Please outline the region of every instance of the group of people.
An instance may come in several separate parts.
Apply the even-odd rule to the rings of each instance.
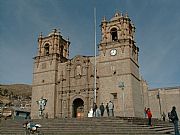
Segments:
[[[171,122],[175,125],[174,126],[175,135],[180,135],[179,132],[178,127],[178,123],[179,119],[176,111],[176,107],[174,106],[173,105],[171,112],[168,113],[169,121],[173,121]],[[148,120],[148,125],[151,126],[152,126],[151,120],[152,116],[152,111],[151,113],[150,108],[145,109],[147,108],[144,109],[145,119],[147,116]],[[165,121],[166,114],[165,116],[165,114],[164,111],[162,115],[163,121]]]
[[[104,115],[105,109],[107,113],[107,116],[112,116],[110,117],[114,116],[114,105],[112,101],[108,101],[110,102],[106,104],[106,105],[105,107],[103,103],[100,103],[102,104],[98,107],[96,103],[93,103],[93,117],[103,117]]]
[[[38,127],[39,128],[43,127],[39,124],[37,124],[31,121],[25,121],[27,122],[23,123],[23,127],[25,128],[27,134],[28,131],[31,135],[32,132],[32,134],[37,133],[39,133]]]
[[[112,101],[108,101],[110,102],[106,104],[106,105],[105,107],[103,103],[100,103],[102,104],[98,107],[96,103],[93,103],[93,117],[103,117],[104,115],[105,109],[107,113],[108,118],[109,116],[113,117],[114,115],[114,103],[113,105]],[[173,106],[171,112],[168,113],[168,116],[170,120],[174,125],[175,135],[180,135],[179,133],[178,126],[178,120],[179,122],[178,116],[176,112],[176,108],[177,107]],[[152,113],[150,109],[151,108],[147,108],[147,110],[145,106],[144,111],[145,118],[148,118],[148,125],[151,126],[152,126]],[[164,112],[163,111],[162,118],[164,122],[166,118],[166,116]]]

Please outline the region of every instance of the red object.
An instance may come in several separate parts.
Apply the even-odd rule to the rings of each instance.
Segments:
[[[152,115],[151,111],[147,111],[147,115],[149,119],[150,117],[151,119]]]

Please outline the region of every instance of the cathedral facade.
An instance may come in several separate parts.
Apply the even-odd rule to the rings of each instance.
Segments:
[[[82,117],[86,117],[93,105],[93,102],[97,102],[98,107],[102,102],[105,106],[109,101],[112,101],[114,105],[114,110],[115,116],[142,117],[143,115],[143,110],[142,93],[139,72],[138,56],[139,48],[136,46],[134,36],[135,32],[135,28],[127,14],[125,16],[121,13],[117,13],[108,21],[104,18],[102,19],[101,26],[101,32],[102,34],[100,43],[98,45],[98,54],[96,57],[92,56],[82,56],[78,55],[71,59],[69,59],[69,53],[70,42],[62,37],[60,33],[56,29],[47,36],[40,35],[38,39],[38,53],[34,59],[33,76],[32,98],[31,113],[31,118],[39,118],[38,113],[39,109],[37,103],[42,97],[47,100],[43,113],[48,115],[49,118]]]

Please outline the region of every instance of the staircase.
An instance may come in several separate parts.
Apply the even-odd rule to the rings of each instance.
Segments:
[[[168,121],[164,121],[156,119],[152,119],[152,125],[154,125],[148,128],[155,131],[157,131],[159,133],[169,134],[174,135],[174,126],[172,122],[171,123]],[[133,118],[127,117],[129,118],[123,118],[123,119],[128,121],[128,122],[138,125],[142,126],[140,125],[147,125],[147,119],[141,118],[137,118],[131,117]],[[179,126],[179,131],[180,129],[180,124]]]
[[[147,126],[147,119],[137,118],[131,118],[109,117],[104,117],[102,118],[83,118],[79,119],[75,118],[53,119],[51,119],[31,120],[35,123],[39,123],[43,126],[39,129],[41,135],[165,135],[170,134],[174,131],[173,126],[171,123],[159,121],[154,119],[153,121],[154,125],[151,127]],[[25,135],[25,130],[22,124],[26,121],[24,120],[2,120],[0,124],[0,135]]]

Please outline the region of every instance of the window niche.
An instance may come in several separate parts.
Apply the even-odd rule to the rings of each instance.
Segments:
[[[117,99],[117,93],[111,93],[113,97],[114,100]]]
[[[82,69],[81,65],[77,65],[75,69],[75,76],[76,78],[80,78],[82,74]]]

